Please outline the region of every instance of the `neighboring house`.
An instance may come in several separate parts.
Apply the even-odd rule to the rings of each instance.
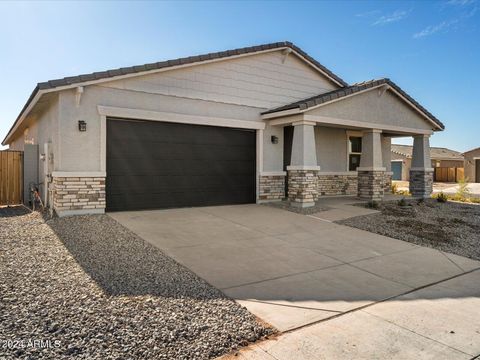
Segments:
[[[480,147],[465,152],[463,153],[464,157],[464,162],[465,178],[470,182],[480,183]]]
[[[48,204],[60,215],[127,210],[262,202],[289,198],[294,205],[305,207],[313,205],[320,196],[349,194],[368,199],[380,199],[390,186],[390,146],[392,137],[406,136],[414,138],[415,154],[411,191],[416,196],[427,196],[431,193],[432,173],[428,149],[430,135],[445,128],[442,123],[389,79],[374,80],[350,85],[290,42],[281,42],[65,78],[38,84],[3,141],[13,149],[25,150],[25,158],[34,147],[42,159],[37,167],[40,190]]]
[[[405,145],[391,144],[391,158],[392,180],[398,180],[409,181],[413,150],[413,146],[409,145]],[[464,168],[464,157],[460,152],[442,147],[430,147],[431,168]]]

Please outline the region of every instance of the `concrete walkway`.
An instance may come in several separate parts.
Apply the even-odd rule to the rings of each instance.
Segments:
[[[283,331],[289,331],[403,294],[418,288],[480,267],[479,262],[349,227],[267,206],[255,205],[213,207],[113,213],[109,214],[122,224],[153,244],[246,307],[253,313]]]
[[[359,310],[282,335],[275,339],[266,341],[250,346],[234,356],[226,355],[223,359],[277,360],[345,359],[473,359],[480,354],[480,271],[476,271],[448,280]]]

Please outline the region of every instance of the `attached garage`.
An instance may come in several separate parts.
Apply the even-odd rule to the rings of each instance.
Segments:
[[[152,121],[107,118],[106,135],[106,197],[107,211],[115,211],[236,204],[254,203],[256,199],[256,130]]]

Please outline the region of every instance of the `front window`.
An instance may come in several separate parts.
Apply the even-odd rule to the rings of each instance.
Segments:
[[[362,138],[360,137],[356,137],[352,136],[350,137],[349,138],[349,150],[348,159],[349,161],[348,166],[348,170],[351,171],[356,171],[357,167],[359,167],[360,163],[361,154],[362,148]]]

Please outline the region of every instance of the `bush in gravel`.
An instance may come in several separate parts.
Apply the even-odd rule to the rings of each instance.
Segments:
[[[391,192],[392,194],[396,194],[398,191],[398,184],[394,183],[392,183],[391,186]]]
[[[448,201],[448,196],[442,192],[440,192],[440,193],[436,195],[436,198],[437,202],[444,203]]]
[[[372,200],[367,202],[367,207],[373,209],[379,209],[380,205],[378,201]]]
[[[470,191],[468,188],[468,178],[464,179],[462,179],[458,181],[458,188],[456,193],[456,197],[460,199],[467,199],[470,195]]]
[[[407,202],[405,198],[400,199],[397,203],[399,205],[397,206],[402,206],[402,207],[407,205]]]

